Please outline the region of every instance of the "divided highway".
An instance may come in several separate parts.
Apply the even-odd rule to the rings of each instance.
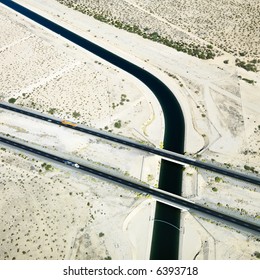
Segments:
[[[106,173],[68,160],[62,157],[57,156],[29,146],[12,140],[4,137],[0,137],[0,142],[6,144],[15,148],[21,149],[31,153],[39,156],[44,157],[57,162],[86,172],[100,177],[121,185],[130,188],[135,191],[142,193],[149,194],[158,199],[162,202],[163,201],[179,206],[180,208],[189,209],[189,211],[212,217],[214,219],[225,222],[250,231],[254,231],[260,234],[260,226],[255,224],[250,223],[246,221],[221,213],[208,208],[194,203],[183,198],[152,187],[129,181],[123,178],[117,177],[111,174]]]
[[[141,144],[129,139],[110,133],[97,130],[91,128],[87,128],[80,125],[74,124],[69,122],[65,123],[60,120],[33,111],[20,108],[17,106],[13,105],[3,102],[0,103],[0,108],[6,109],[32,117],[63,126],[85,133],[89,134],[111,141],[115,142],[141,150],[164,157],[170,159],[174,160],[178,162],[187,164],[214,172],[220,174],[244,181],[250,183],[257,185],[260,185],[260,178],[240,172],[235,171],[225,168],[217,166],[213,164],[200,161],[177,153],[162,149],[156,148]]]

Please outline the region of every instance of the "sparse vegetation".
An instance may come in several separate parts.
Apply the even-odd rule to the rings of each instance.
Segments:
[[[7,101],[10,103],[14,104],[15,103],[17,99],[15,98],[11,98]]]
[[[151,174],[148,174],[147,178],[148,182],[152,181],[154,178],[155,177]]]
[[[119,120],[114,123],[114,127],[119,129],[120,127],[121,129],[121,124],[122,126],[121,121],[122,120]]]
[[[220,183],[222,180],[223,179],[219,177],[215,177],[215,182]]]
[[[50,108],[48,111],[48,113],[52,115],[56,112],[56,108]]]
[[[74,111],[72,115],[75,119],[76,118],[80,117],[81,114],[78,112]]]
[[[236,61],[236,66],[240,67],[248,71],[250,71],[257,72],[257,68],[255,64],[256,63],[241,61],[241,60],[237,58]]]
[[[257,173],[258,175],[258,171],[254,169],[256,168],[255,167],[247,166],[249,165],[244,165],[244,169],[248,171],[250,171],[254,173]]]
[[[78,1],[68,0],[57,0],[67,6],[107,23],[157,42],[167,45],[176,49],[198,57],[202,59],[210,59],[220,52],[215,48],[215,46],[229,53],[233,54],[237,57],[250,60],[244,64],[252,64],[256,65],[259,61],[258,56],[258,37],[254,34],[258,34],[258,25],[256,21],[258,17],[257,9],[253,3],[244,3],[237,0],[231,2],[225,1],[225,5],[218,5],[217,0],[203,0],[199,2],[195,0],[191,0],[188,5],[182,5],[180,1],[168,1],[160,5],[155,1],[143,1],[139,0],[135,1],[136,7],[125,1],[120,2],[101,0],[97,1],[93,0]],[[194,34],[205,41],[205,43],[198,42],[195,38],[191,39],[190,34]],[[250,71],[255,71],[254,66],[247,65],[239,65],[246,68]],[[199,21],[197,16],[190,16],[191,10],[196,10],[199,16]],[[196,42],[193,46],[189,45],[192,40]],[[166,21],[164,23],[158,18],[162,18]],[[230,13],[228,17],[226,13],[227,9]],[[228,64],[228,59],[223,62]],[[232,32],[229,26],[233,26]]]
[[[256,81],[245,78],[243,78],[241,79],[247,82],[247,83],[252,84],[254,85],[256,82]]]
[[[44,163],[41,165],[44,169],[45,168],[46,171],[50,171],[54,169],[53,168],[51,164]]]
[[[231,168],[233,166],[229,163],[224,163],[225,167],[227,168]]]
[[[183,40],[179,40],[174,41],[170,36],[166,36],[161,33],[154,31],[150,28],[144,26],[140,26],[127,21],[126,19],[121,18],[116,15],[111,15],[111,13],[107,11],[101,10],[94,8],[95,4],[90,2],[86,3],[77,3],[73,1],[67,0],[68,1],[60,0],[56,0],[71,8],[93,17],[98,20],[114,26],[117,28],[126,30],[126,31],[137,34],[141,36],[146,39],[149,39],[156,42],[160,43],[177,50],[199,58],[202,59],[212,59],[216,56],[216,52],[211,44],[200,45],[192,42],[190,43],[184,42]],[[126,3],[123,4],[126,5]]]

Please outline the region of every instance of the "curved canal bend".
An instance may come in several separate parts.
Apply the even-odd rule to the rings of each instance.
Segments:
[[[2,0],[2,3],[36,22],[87,50],[136,77],[148,87],[154,94],[158,100],[164,113],[165,123],[164,148],[173,152],[183,153],[184,145],[184,118],[179,104],[174,95],[167,86],[154,76],[148,72],[126,60],[89,41],[78,35],[35,13],[14,2]],[[172,207],[157,202],[151,253],[150,259],[178,259],[180,211]],[[182,171],[182,166],[166,161],[162,160],[159,183],[160,188],[179,195],[181,194]],[[165,221],[160,223],[159,221]]]

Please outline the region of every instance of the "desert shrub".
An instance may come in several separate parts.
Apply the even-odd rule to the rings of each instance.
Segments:
[[[246,63],[245,61],[242,61],[238,59],[236,59],[236,66],[240,67],[248,71],[257,72],[257,68],[255,64],[251,62]]]
[[[119,128],[121,128],[121,120],[117,120],[119,121],[115,122],[114,127]]]
[[[218,183],[222,181],[222,178],[218,177],[215,177],[215,182],[219,182]]]
[[[56,110],[55,108],[50,108],[48,111],[49,114],[54,114]]]
[[[16,101],[16,99],[15,98],[11,98],[7,101],[10,103],[14,104]]]
[[[241,79],[247,82],[247,83],[252,84],[254,85],[256,82],[256,81],[245,78],[243,78]]]
[[[72,115],[73,115],[74,118],[78,118],[80,115],[80,113],[75,111],[74,111]]]

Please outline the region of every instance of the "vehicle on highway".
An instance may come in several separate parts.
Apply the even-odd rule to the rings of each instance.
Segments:
[[[77,126],[77,124],[66,120],[62,120],[61,122],[63,125],[75,127]]]
[[[72,161],[66,161],[68,160],[64,161],[65,164],[73,167],[79,168],[80,167],[79,164],[71,162]]]

